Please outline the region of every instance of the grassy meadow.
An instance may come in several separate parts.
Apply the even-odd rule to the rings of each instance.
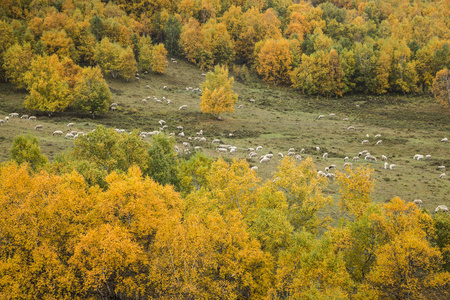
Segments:
[[[306,153],[301,158],[312,157],[317,169],[322,170],[331,164],[337,165],[337,170],[343,171],[344,156],[351,158],[366,149],[379,160],[370,164],[376,183],[373,200],[379,202],[388,201],[396,196],[408,201],[422,198],[425,208],[432,211],[438,204],[450,205],[450,172],[446,179],[438,179],[441,172],[436,169],[440,164],[450,168],[450,143],[439,142],[444,137],[450,138],[450,110],[444,110],[431,96],[410,97],[402,95],[388,95],[382,96],[356,95],[340,98],[306,97],[287,87],[268,87],[255,78],[245,85],[235,81],[234,88],[239,97],[235,112],[231,114],[223,114],[222,122],[200,112],[200,97],[198,93],[185,89],[199,87],[205,78],[197,67],[179,59],[177,64],[170,62],[165,75],[141,74],[140,79],[128,81],[106,77],[113,94],[113,101],[118,103],[118,110],[109,112],[94,119],[87,115],[70,112],[48,115],[26,110],[22,104],[27,94],[26,90],[17,90],[9,83],[0,83],[0,120],[12,112],[37,116],[36,122],[16,118],[0,127],[0,161],[7,161],[13,137],[22,133],[30,132],[39,139],[42,151],[52,160],[54,156],[71,148],[74,141],[51,135],[54,130],[68,131],[67,124],[74,121],[75,126],[69,130],[88,132],[99,124],[118,129],[148,131],[159,130],[158,120],[164,119],[169,127],[167,131],[178,133],[176,127],[180,125],[184,127],[185,138],[176,136],[177,144],[187,141],[193,146],[202,146],[205,153],[217,157],[216,146],[211,144],[212,139],[220,139],[222,143],[237,146],[237,151],[232,154],[222,154],[222,157],[246,159],[248,155],[247,148],[262,146],[261,154],[273,153],[274,157],[269,164],[260,165],[258,161],[249,160],[250,166],[257,165],[259,175],[263,178],[270,178],[275,170],[279,160],[277,153],[287,154],[288,148],[305,149]],[[201,128],[208,142],[203,144],[188,140],[189,136],[194,137]],[[324,192],[337,199],[338,186],[332,180]],[[385,170],[380,155],[386,155],[390,164],[396,164],[395,170]],[[432,156],[428,161],[413,161],[413,156],[418,153]],[[154,102],[153,97],[171,99],[171,104]],[[43,130],[33,130],[36,124],[43,124]],[[327,160],[321,159],[324,152],[330,153]],[[352,167],[366,163],[363,158]],[[179,110],[180,105],[188,105],[186,110]],[[354,126],[357,130],[346,130],[350,126]],[[382,145],[375,145],[379,139],[383,141]],[[362,141],[367,139],[370,143],[362,145]],[[141,101],[150,96],[146,104]],[[374,138],[375,134],[381,134],[381,138]],[[256,103],[249,102],[252,97]],[[314,150],[317,145],[321,151]],[[321,120],[318,115],[325,115]],[[328,115],[334,113],[334,118]]]

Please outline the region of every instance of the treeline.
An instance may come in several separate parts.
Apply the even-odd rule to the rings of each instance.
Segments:
[[[35,104],[50,96],[52,89],[56,89],[65,95],[71,91],[81,74],[77,68],[70,69],[71,79],[58,72],[55,80],[66,82],[64,87],[47,86],[35,87],[26,74],[36,68],[40,71],[39,64],[30,65],[24,62],[54,55],[64,65],[99,66],[104,73],[129,79],[134,77],[136,71],[164,73],[167,53],[173,56],[183,55],[204,69],[211,69],[218,64],[229,64],[238,79],[246,81],[249,71],[255,71],[267,84],[292,86],[303,93],[337,96],[353,92],[379,94],[390,92],[413,93],[434,93],[444,106],[448,106],[449,88],[444,84],[449,77],[450,59],[448,14],[450,9],[448,1],[395,0],[390,1],[342,0],[323,1],[261,0],[194,0],[172,1],[168,0],[126,1],[72,0],[44,1],[10,0],[1,2],[0,36],[2,41],[0,49],[0,75],[21,87],[27,87],[30,91],[27,108],[43,110],[62,110],[72,105],[74,101],[56,107]]]
[[[0,296],[4,299],[315,299],[448,299],[450,295],[450,217],[448,213],[430,213],[398,198],[382,204],[372,203],[371,196],[375,182],[371,176],[372,170],[364,166],[335,173],[340,188],[337,214],[331,198],[323,194],[329,180],[317,173],[311,159],[299,163],[288,157],[282,160],[272,178],[264,182],[249,167],[247,161],[212,159],[198,152],[186,157],[177,156],[173,146],[174,140],[163,135],[155,136],[151,145],[139,139],[138,132],[121,135],[100,125],[96,130],[76,140],[74,149],[50,162],[41,154],[37,140],[31,136],[20,136],[15,139],[11,151],[11,161],[0,165]],[[330,227],[330,215],[334,210],[334,219],[340,216],[336,226]]]

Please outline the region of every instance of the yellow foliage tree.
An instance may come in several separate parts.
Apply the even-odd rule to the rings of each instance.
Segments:
[[[256,68],[258,72],[263,78],[263,80],[267,83],[275,85],[282,83],[290,83],[289,75],[292,67],[293,57],[290,51],[289,42],[284,39],[277,40],[267,39],[259,45],[256,45]]]
[[[450,107],[450,74],[449,70],[446,68],[442,70],[441,70],[437,73],[432,85],[432,91],[434,95],[437,100],[443,107],[448,108]]]
[[[202,112],[212,114],[220,119],[220,115],[225,112],[234,112],[236,102],[237,102],[238,95],[233,92],[232,88],[234,81],[234,77],[228,78],[228,68],[224,66],[216,66],[213,73],[211,72],[206,75],[206,81],[201,85],[202,93],[200,106]]]
[[[153,46],[151,53],[152,53],[151,66],[152,71],[153,71],[159,74],[164,74],[167,66],[167,51],[164,46],[164,44],[160,44]]]

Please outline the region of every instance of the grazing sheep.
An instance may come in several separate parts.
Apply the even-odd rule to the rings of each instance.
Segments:
[[[359,156],[356,156],[352,158],[353,163],[355,161],[359,161],[360,156],[359,158]]]
[[[28,120],[36,121],[37,120],[36,116],[30,116]]]
[[[70,139],[69,138],[73,139],[74,137],[75,136],[71,133],[67,133],[65,136],[66,139]]]
[[[330,113],[329,116],[329,117],[334,118],[335,116],[335,114],[334,113]]]
[[[385,162],[384,165],[384,169],[387,169],[388,165],[389,165],[388,162]]]
[[[329,168],[330,170],[334,168],[335,170],[336,166],[337,165],[333,164],[329,166]]]
[[[349,118],[343,118],[343,121],[349,121]]]
[[[435,212],[436,213],[440,211],[443,212],[449,212],[449,208],[448,210],[447,206],[443,205],[438,205],[440,206],[436,207]]]
[[[335,178],[335,174],[331,173],[327,173],[326,176],[326,177],[334,180]]]
[[[222,148],[218,147],[220,148],[216,148],[216,151],[219,152],[227,153],[228,151],[228,149],[226,148]]]
[[[377,138],[380,138],[381,136],[381,134],[378,134],[373,137]]]
[[[438,166],[437,169],[438,170],[445,172],[446,168],[445,166]]]
[[[258,169],[258,167],[256,166],[254,166],[249,170],[253,171],[257,171]]]
[[[343,168],[350,167],[351,168],[352,167],[352,163],[348,162],[347,162],[343,164]]]
[[[344,161],[348,161],[349,159],[349,157],[347,155],[345,158],[344,156]]]
[[[441,179],[445,179],[446,177],[446,175],[447,174],[443,173],[439,175],[440,180]]]
[[[303,147],[300,151],[300,153],[304,154],[305,153],[305,149]]]
[[[271,159],[268,157],[264,157],[260,160],[260,164],[265,163],[269,163]]]
[[[229,152],[230,154],[235,152],[237,148],[233,147],[231,147]]]
[[[328,153],[324,153],[322,157],[324,159],[328,159]]]
[[[40,129],[38,130],[41,130],[43,129],[43,125],[39,124],[35,126],[34,129],[36,130]]]
[[[252,98],[249,100],[251,103],[255,103],[256,101],[256,100]]]
[[[9,121],[9,117],[7,115],[5,118],[5,122],[8,122]]]
[[[320,151],[320,147],[316,146],[315,149],[316,151]]]
[[[369,141],[368,140],[364,140],[360,143],[363,144],[369,143]]]
[[[215,139],[211,142],[214,143],[220,143],[220,140],[219,139]]]
[[[19,114],[17,113],[11,113],[8,115],[12,118],[19,117]]]
[[[248,148],[247,151],[250,152],[255,151],[255,149],[253,148]]]
[[[324,115],[320,115],[319,114],[318,119],[324,118]]]
[[[30,117],[27,115],[23,115],[22,114],[21,119],[27,119]]]
[[[381,145],[382,144],[382,140],[378,140],[376,143],[376,145]]]
[[[179,111],[180,111],[187,108],[187,105],[183,105],[179,107]]]
[[[349,130],[355,130],[355,127],[354,126],[350,126],[346,129]]]
[[[158,123],[162,126],[166,123],[164,120],[160,120]]]
[[[54,136],[62,136],[63,135],[63,131],[61,131],[57,130],[59,131],[55,131],[51,134]]]
[[[257,146],[256,151],[259,151],[263,149],[263,147],[261,146]]]
[[[203,135],[203,130],[198,131],[200,132],[196,132],[197,137],[198,136]]]
[[[250,152],[249,154],[249,158],[252,159],[259,157],[257,156],[259,155],[255,152]]]
[[[188,148],[189,147],[189,143],[185,142],[184,141],[182,145],[184,146],[182,147]]]
[[[185,135],[184,132],[180,132],[178,135],[182,137],[186,136]]]
[[[381,159],[384,161],[387,161],[387,157],[385,155],[381,155]]]
[[[278,156],[281,158],[285,157],[284,156],[284,154],[280,152],[279,154],[278,152]]]
[[[391,164],[389,167],[390,170],[394,170],[396,166],[395,164]]]
[[[423,202],[421,199],[416,199],[412,202],[415,204],[420,207],[422,206]]]
[[[446,142],[444,143],[448,142],[448,138],[444,138],[440,141],[442,142]]]
[[[72,127],[76,124],[72,123],[69,123],[68,122],[67,127]]]
[[[116,111],[117,109],[117,107],[115,106],[113,106],[111,107],[110,108],[111,111]]]
[[[293,156],[297,154],[294,152],[289,152],[288,151],[287,156]]]
[[[199,151],[203,148],[201,146],[197,146],[193,148],[197,151]]]
[[[201,137],[199,140],[199,142],[206,142],[206,138],[205,137]]]
[[[239,105],[238,108],[238,109],[242,109],[244,106],[243,105]]]
[[[431,159],[431,155],[426,155],[425,158],[425,160]]]

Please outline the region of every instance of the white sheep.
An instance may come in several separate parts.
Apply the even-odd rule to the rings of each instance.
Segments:
[[[200,146],[196,146],[193,148],[197,151],[199,151],[203,148]]]
[[[346,129],[349,130],[355,130],[355,127],[354,126],[350,126]]]
[[[437,169],[438,170],[445,172],[446,168],[445,166],[438,166]]]
[[[389,168],[390,170],[394,170],[396,166],[395,164],[390,164]]]
[[[326,116],[322,115],[320,115],[319,114],[318,119],[324,118]]]
[[[7,115],[5,118],[5,122],[9,122],[9,117]]]
[[[300,153],[304,154],[305,153],[305,149],[303,147],[300,151]]]
[[[284,154],[280,152],[279,154],[278,152],[278,156],[281,158],[285,157],[284,156]]]
[[[65,136],[66,139],[70,139],[69,138],[73,139],[74,137],[75,136],[71,133],[67,133]]]
[[[369,143],[369,141],[368,140],[364,140],[360,143],[363,144]]]
[[[376,157],[373,156],[369,154],[368,153],[365,157],[365,160],[376,161],[377,161]]]
[[[381,134],[377,134],[373,137],[378,138],[382,137],[381,136]]]
[[[215,139],[211,142],[214,143],[220,143],[220,140],[219,139]]]
[[[51,134],[54,136],[62,136],[63,135],[63,131],[61,131],[57,130],[59,131],[55,131]]]
[[[448,142],[448,138],[444,138],[440,141],[446,143]]]
[[[203,130],[198,131],[200,132],[196,132],[196,135],[199,136],[203,135]]]
[[[189,147],[189,143],[187,142],[183,142],[183,144],[182,144],[184,148],[188,148]]]
[[[384,169],[387,169],[388,165],[389,165],[388,162],[385,162],[384,165]]]
[[[28,119],[28,120],[35,121],[37,120],[36,116],[30,116]]]
[[[74,123],[69,123],[68,122],[67,127],[72,127],[76,124]]]
[[[297,154],[294,152],[289,152],[288,151],[287,156],[293,156]]]
[[[187,108],[187,105],[183,105],[179,107],[179,111],[180,111]]]
[[[412,202],[415,204],[420,207],[422,206],[423,202],[421,199],[416,199]]]
[[[316,151],[320,151],[320,147],[316,146],[315,149]]]
[[[19,117],[19,114],[17,113],[10,113],[9,116],[10,117],[12,118]]]
[[[244,106],[243,105],[239,105],[238,108],[238,109],[242,109]]]
[[[181,132],[177,135],[183,137],[185,136],[184,132]]]
[[[199,140],[199,142],[206,142],[206,138],[205,137],[201,137]]]
[[[426,155],[425,158],[425,160],[431,159],[431,155]]]
[[[117,107],[115,106],[113,106],[111,107],[110,108],[111,111],[116,111],[117,109]]]
[[[435,212],[436,213],[440,211],[445,212],[449,212],[449,208],[448,210],[447,206],[443,205],[438,205],[440,206],[436,207]]]
[[[381,155],[381,159],[384,161],[387,161],[388,160],[386,156],[385,155]]]
[[[30,117],[27,115],[23,115],[22,114],[21,119],[27,119]]]
[[[265,163],[269,163],[271,159],[268,157],[264,157],[260,160],[260,164]]]
[[[348,161],[349,159],[349,157],[347,155],[345,158],[344,156],[344,161]]]
[[[344,118],[341,120],[345,121],[349,121],[349,118]]]
[[[352,161],[354,161],[352,162],[359,161],[360,156],[359,158],[359,156],[356,156],[352,158]]]
[[[322,157],[324,159],[328,159],[328,153],[324,153]]]
[[[215,151],[220,152],[227,153],[228,151],[228,149],[226,148],[222,148],[220,147],[215,149],[217,150]]]
[[[440,180],[441,179],[445,179],[446,177],[446,175],[447,174],[443,173],[439,175]]]
[[[257,156],[259,155],[255,152],[250,152],[249,154],[249,158],[252,159],[259,157]]]
[[[348,162],[347,162],[343,164],[343,168],[350,167],[351,168],[352,167],[352,163]]]
[[[329,117],[334,118],[335,116],[335,114],[334,113],[330,113],[329,116]]]
[[[43,129],[43,125],[39,124],[35,126],[34,129],[37,130],[42,130]]]
[[[260,151],[264,148],[262,146],[257,146],[256,151]]]
[[[376,145],[381,145],[382,144],[382,140],[378,140],[376,143]]]
[[[249,170],[253,171],[257,171],[258,169],[258,167],[256,166],[254,166]]]
[[[256,100],[252,98],[249,100],[251,103],[255,103],[256,101]]]

